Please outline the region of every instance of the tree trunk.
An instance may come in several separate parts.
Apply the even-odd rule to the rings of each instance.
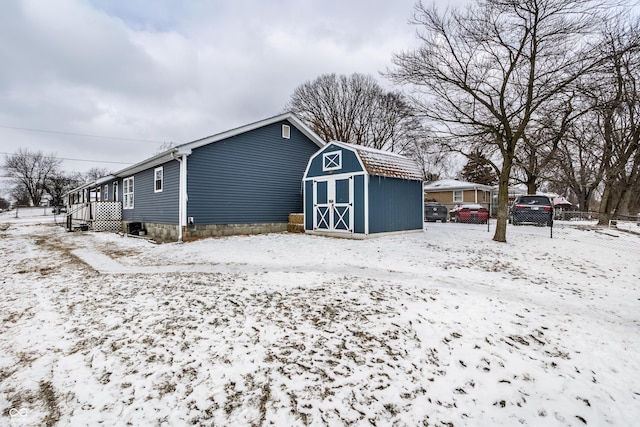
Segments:
[[[604,188],[603,195],[599,210],[599,218],[598,225],[608,225],[613,215],[615,208],[613,200],[615,196],[614,195],[612,190],[612,186],[610,183],[606,183]]]
[[[578,205],[580,210],[584,212],[588,212],[590,207],[590,203],[592,191],[591,189],[587,190],[588,189],[582,189],[582,188],[577,192],[576,192],[578,199]]]
[[[512,166],[512,162],[510,158],[505,158],[501,171],[499,179],[498,194],[497,224],[493,240],[499,242],[506,242],[506,231],[508,216],[509,178]]]

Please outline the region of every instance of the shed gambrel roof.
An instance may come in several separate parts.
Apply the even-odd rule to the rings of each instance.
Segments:
[[[422,171],[413,160],[402,155],[390,152],[354,144],[334,141],[330,143],[355,151],[360,159],[365,169],[369,175],[382,176],[402,179],[423,181],[423,176]]]

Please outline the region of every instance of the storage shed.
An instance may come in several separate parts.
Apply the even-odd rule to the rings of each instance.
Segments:
[[[341,142],[331,142],[315,153],[310,159],[304,174],[304,218],[305,232],[343,237],[362,238],[372,235],[414,231],[423,231],[423,187],[421,170],[413,160],[394,153]]]

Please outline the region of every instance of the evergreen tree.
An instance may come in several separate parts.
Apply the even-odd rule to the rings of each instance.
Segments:
[[[490,185],[495,185],[497,182],[497,177],[495,172],[486,158],[482,153],[476,150],[468,156],[468,160],[462,170],[461,175],[463,180],[479,184]]]

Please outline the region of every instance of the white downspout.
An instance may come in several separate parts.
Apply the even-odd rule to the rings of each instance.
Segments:
[[[174,159],[180,163],[179,178],[179,196],[178,241],[182,243],[184,239],[183,232],[185,226],[186,228],[186,222],[187,202],[188,198],[187,193],[187,157],[191,152],[186,153],[173,154]]]

